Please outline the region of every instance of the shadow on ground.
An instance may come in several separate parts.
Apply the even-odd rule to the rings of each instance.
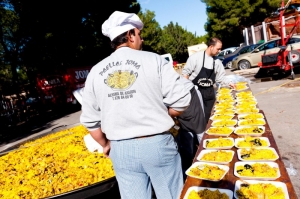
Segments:
[[[282,70],[277,67],[278,68],[272,69],[260,68],[256,74],[253,76],[256,78],[262,78],[271,77],[273,81],[274,80],[289,79],[292,79],[291,72],[292,71],[286,71],[286,72]],[[294,68],[293,71],[296,76],[296,79],[299,75],[300,77],[300,66],[298,66]]]

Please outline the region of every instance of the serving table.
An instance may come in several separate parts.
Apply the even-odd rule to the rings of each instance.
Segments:
[[[229,169],[228,173],[225,175],[223,179],[217,182],[203,180],[187,176],[185,183],[180,196],[180,199],[183,199],[189,188],[194,186],[201,187],[217,188],[224,189],[230,189],[234,194],[235,185],[236,181],[240,179],[234,175],[234,166],[235,162],[239,161],[237,154],[238,147],[237,149],[234,145],[231,149],[235,152],[234,156],[232,160],[228,165]],[[282,182],[286,184],[288,193],[290,199],[297,199],[297,196],[288,174],[284,164],[281,157],[280,153],[269,125],[266,117],[263,110],[258,111],[263,114],[266,122],[265,127],[265,133],[263,133],[261,137],[267,137],[270,142],[270,147],[273,147],[276,151],[278,153],[279,157],[275,162],[278,164],[280,171],[281,176],[274,181]],[[193,161],[193,163],[198,161],[196,158],[203,149],[203,140],[208,139],[221,137],[219,136],[209,135],[205,133],[204,134]],[[236,138],[240,137],[232,132],[228,137]],[[210,119],[206,127],[206,130],[210,128],[212,123]],[[235,115],[234,119],[237,119],[237,115]]]

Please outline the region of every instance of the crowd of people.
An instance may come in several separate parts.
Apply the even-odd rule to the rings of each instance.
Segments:
[[[115,50],[112,54],[95,65],[91,70],[86,80],[82,95],[82,112],[79,120],[89,131],[91,136],[103,147],[103,153],[112,160],[115,173],[122,199],[143,198],[151,198],[153,189],[157,198],[166,199],[179,198],[185,178],[184,171],[191,165],[204,132],[215,100],[215,93],[214,86],[216,82],[222,84],[225,76],[225,71],[221,62],[212,58],[222,49],[222,42],[216,38],[211,38],[208,42],[208,49],[192,54],[188,59],[181,75],[175,71],[172,64],[156,53],[143,51],[141,33],[144,24],[136,14],[114,11],[102,25],[102,33],[111,40],[111,47]],[[174,120],[178,120],[180,124],[179,134],[175,137],[168,131],[174,124]]]

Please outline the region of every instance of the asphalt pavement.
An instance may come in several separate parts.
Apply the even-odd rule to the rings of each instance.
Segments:
[[[300,199],[300,154],[299,129],[300,125],[299,121],[300,115],[300,69],[295,70],[295,80],[292,80],[289,74],[285,75],[276,74],[270,75],[264,73],[256,78],[254,77],[261,72],[256,68],[247,70],[241,71],[233,71],[227,68],[226,71],[227,75],[235,75],[246,78],[250,83],[250,87],[254,95],[258,101],[259,108],[264,111],[265,115],[273,134],[278,147],[280,155],[284,161],[287,169],[290,174],[290,178],[297,195]],[[12,143],[15,144],[31,137],[44,133],[61,126],[79,123],[79,119],[81,112],[80,110],[69,114],[52,116],[48,119],[43,120],[44,123],[33,129],[31,128],[29,132],[19,133],[19,137],[14,139],[8,140],[0,143],[0,151],[10,146]],[[116,186],[110,191],[94,197],[92,198],[103,198],[120,199],[117,188]]]
[[[288,73],[280,77],[280,74],[270,75],[263,75],[258,78],[253,77],[259,72],[258,67],[243,71],[232,71],[228,69],[226,70],[227,74],[243,76],[244,77],[251,81],[250,86],[251,89],[258,102],[259,108],[264,111],[267,120],[271,129],[277,145],[279,149],[279,154],[282,158],[288,171],[290,174],[290,178],[298,198],[300,198],[300,144],[299,142],[300,134],[300,72],[299,68],[295,68],[295,78],[293,81]]]

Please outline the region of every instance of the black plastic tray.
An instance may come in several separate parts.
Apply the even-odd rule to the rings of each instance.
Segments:
[[[91,197],[102,193],[108,191],[114,187],[115,186],[117,186],[117,182],[115,177],[113,177],[103,181],[87,186],[81,188],[75,189],[71,191],[56,195],[45,198],[46,199],[81,199]],[[47,132],[31,137],[27,139],[26,138],[19,142],[12,143],[8,144],[11,145],[1,151],[0,149],[0,156],[1,156],[10,152],[16,150],[22,145],[30,141],[33,141],[46,135],[55,133],[64,130],[80,125],[80,123],[75,123],[77,124],[59,126]]]

